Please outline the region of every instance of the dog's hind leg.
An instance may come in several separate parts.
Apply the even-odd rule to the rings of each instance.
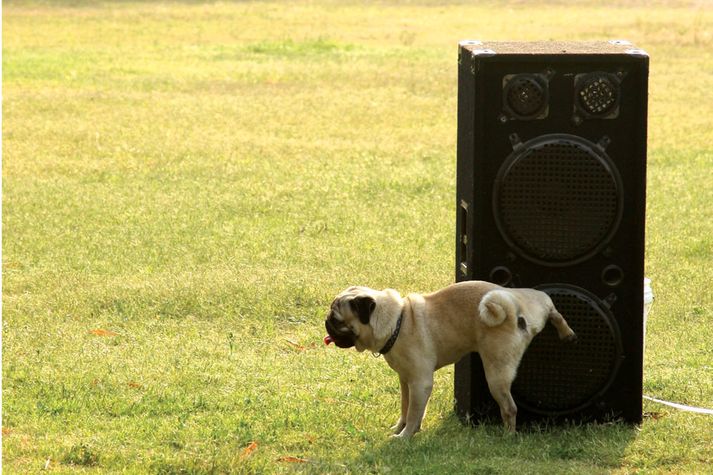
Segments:
[[[557,330],[558,335],[561,340],[570,341],[575,341],[577,338],[575,333],[569,326],[564,318],[557,310],[553,309],[549,315],[549,320]]]
[[[481,354],[486,378],[490,392],[493,397],[499,405],[502,419],[505,427],[508,432],[515,432],[516,425],[517,407],[511,395],[511,385],[515,378],[517,366],[506,363],[501,363],[495,360],[491,360]]]

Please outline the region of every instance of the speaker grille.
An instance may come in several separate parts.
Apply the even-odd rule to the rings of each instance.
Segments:
[[[574,136],[544,136],[518,147],[505,162],[496,179],[493,202],[495,219],[502,235],[522,255],[536,262],[551,265],[571,264],[589,257],[606,244],[606,239],[615,231],[621,213],[622,197],[620,181],[608,158],[590,142]]]
[[[614,320],[593,296],[580,289],[563,286],[538,287],[549,294],[557,308],[577,335],[578,339],[573,343],[560,341],[553,326],[548,323],[542,332],[534,338],[524,356],[512,387],[513,396],[518,405],[534,412],[546,415],[560,415],[579,410],[593,402],[596,396],[609,388],[616,374],[621,358],[622,351],[620,336]]]

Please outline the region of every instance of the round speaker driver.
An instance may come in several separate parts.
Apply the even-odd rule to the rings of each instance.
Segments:
[[[564,134],[553,134],[538,137],[516,148],[504,162],[495,180],[493,194],[493,213],[500,232],[508,245],[524,257],[536,263],[554,266],[569,265],[586,259],[602,248],[618,226],[622,214],[623,198],[621,180],[613,164],[606,154],[594,144],[580,137]]]
[[[546,105],[547,101],[547,96],[545,88],[541,85],[539,80],[532,75],[524,74],[519,74],[510,79],[505,88],[505,92],[506,102],[509,108],[517,115],[523,117],[529,117],[538,115]]]
[[[550,416],[561,415],[581,410],[595,402],[598,396],[608,390],[617,374],[623,352],[619,330],[615,319],[597,298],[582,288],[559,284],[541,286],[537,288],[549,294],[559,312],[564,315],[569,325],[577,335],[577,342],[562,342],[553,326],[549,323],[532,341],[521,362],[517,376],[512,386],[512,392],[517,405],[536,413]]]
[[[592,74],[583,81],[576,93],[580,106],[588,113],[594,116],[600,116],[605,115],[611,111],[617,103],[618,99],[618,87],[605,74]]]

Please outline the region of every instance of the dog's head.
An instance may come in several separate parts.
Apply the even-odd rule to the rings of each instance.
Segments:
[[[355,347],[360,352],[368,349],[375,351],[382,347],[377,345],[384,339],[383,333],[390,330],[389,322],[400,315],[402,304],[400,295],[395,291],[391,289],[379,291],[365,287],[350,287],[338,294],[331,305],[330,310],[325,321],[325,327],[331,341],[341,348]]]

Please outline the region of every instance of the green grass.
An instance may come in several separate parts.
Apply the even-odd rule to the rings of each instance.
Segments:
[[[713,463],[713,419],[644,402],[646,417],[640,428],[616,424],[532,428],[507,437],[498,426],[465,428],[452,413],[452,368],[440,370],[423,432],[408,444],[387,438],[398,411],[398,379],[381,359],[321,345],[324,313],[333,296],[346,285],[392,286],[403,292],[433,290],[452,282],[456,119],[456,46],[459,39],[631,39],[651,55],[648,191],[647,275],[653,279],[656,301],[649,318],[644,385],[646,394],[699,406],[713,407],[713,126],[713,11],[701,3],[628,1],[624,7],[600,7],[598,2],[519,2],[474,6],[415,2],[396,5],[331,2],[249,3],[3,2],[3,401],[3,467],[7,473],[52,472],[207,473],[245,472],[380,473],[705,473]],[[112,331],[114,336],[94,336],[96,329]]]

